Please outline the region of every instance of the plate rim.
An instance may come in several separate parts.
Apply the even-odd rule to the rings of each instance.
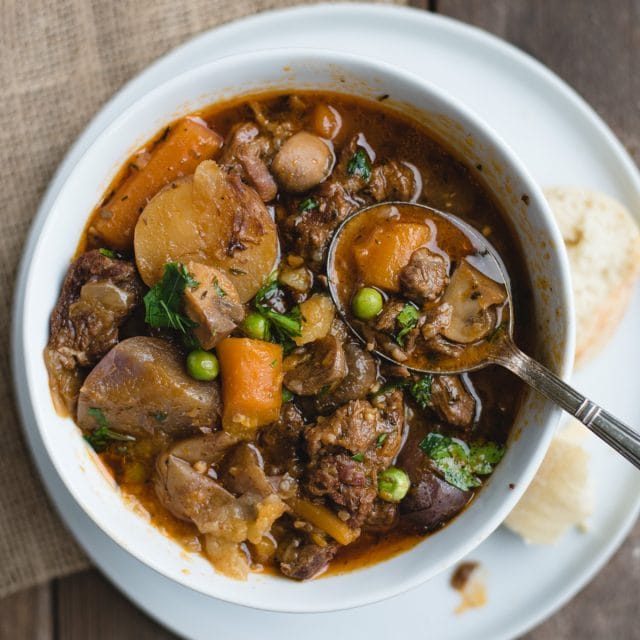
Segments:
[[[438,28],[458,37],[470,38],[522,64],[562,95],[599,135],[613,152],[635,192],[640,194],[640,175],[635,164],[622,144],[604,121],[575,90],[544,65],[511,44],[479,28],[446,16],[408,7],[389,5],[367,5],[352,3],[335,4],[323,3],[314,5],[273,10],[234,20],[207,30],[193,37],[165,54],[143,69],[124,85],[100,108],[65,154],[43,196],[28,233],[15,282],[12,319],[11,356],[16,397],[22,426],[29,444],[30,455],[34,458],[45,487],[57,508],[56,498],[49,493],[48,480],[33,448],[37,443],[32,439],[25,409],[23,393],[19,387],[17,365],[19,358],[16,324],[23,301],[23,284],[31,254],[52,200],[64,179],[64,173],[74,166],[77,154],[82,152],[82,145],[92,141],[112,121],[108,118],[110,110],[125,109],[140,96],[134,94],[145,81],[150,81],[154,73],[177,60],[190,50],[213,37],[219,37],[285,16],[321,13],[329,11],[347,13],[354,10],[375,18],[390,16],[421,21],[425,27]],[[640,510],[640,494],[624,522],[608,540],[597,560],[571,580],[564,594],[519,625],[514,625],[508,636],[524,633],[541,622],[565,604],[599,572],[629,533]],[[96,564],[107,572],[103,562],[99,561],[85,548]],[[129,596],[155,619],[159,619],[135,598]],[[64,512],[58,511],[65,522]],[[104,126],[97,127],[103,120]]]

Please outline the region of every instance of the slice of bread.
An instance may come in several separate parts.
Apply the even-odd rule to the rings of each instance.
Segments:
[[[583,364],[598,351],[612,334],[624,314],[640,270],[640,231],[637,224],[625,207],[615,200],[598,192],[580,188],[557,187],[546,190],[545,194],[558,223],[567,248],[571,269],[576,312],[576,366]]]
[[[503,523],[527,542],[533,544],[554,544],[573,526],[585,528],[587,517],[591,514],[593,506],[592,488],[589,482],[588,467],[589,455],[581,445],[587,433],[586,428],[573,419],[568,427],[563,428],[554,438],[546,455],[534,479],[516,506]]]

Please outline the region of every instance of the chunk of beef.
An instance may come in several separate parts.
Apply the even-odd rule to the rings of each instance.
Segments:
[[[333,335],[330,334],[321,339],[294,350],[284,361],[284,385],[295,394],[306,396],[318,394],[325,388],[343,379],[347,372],[346,358],[343,346]]]
[[[169,452],[173,455],[192,464],[201,463],[212,465],[219,463],[230,449],[239,441],[222,430],[215,432],[180,440],[170,447]]]
[[[326,413],[350,401],[365,398],[376,382],[377,376],[377,368],[374,358],[356,342],[349,339],[344,345],[347,371],[346,376],[336,385],[328,391],[316,397],[316,410],[320,413]]]
[[[304,535],[292,535],[283,540],[278,546],[276,557],[280,570],[285,576],[298,580],[307,580],[316,576],[324,570],[335,555],[339,547],[337,543],[328,542],[321,546],[308,540]]]
[[[367,531],[379,533],[389,531],[397,525],[399,518],[399,508],[397,504],[384,501],[376,497],[372,509],[363,524],[363,529]]]
[[[258,443],[264,459],[265,468],[268,475],[272,476],[281,475],[287,473],[296,479],[301,474],[300,449],[304,422],[301,412],[292,402],[283,404],[278,421],[263,428],[258,435]]]
[[[96,249],[84,254],[74,261],[67,272],[58,301],[51,316],[49,341],[45,350],[45,357],[52,393],[57,410],[63,413],[74,412],[82,377],[78,367],[92,366],[118,342],[120,327],[141,300],[142,287],[133,264],[128,261],[111,258],[102,254]]]
[[[440,297],[448,284],[448,264],[442,256],[431,251],[423,246],[412,253],[409,263],[402,270],[399,277],[402,290],[407,295],[418,300],[433,301]]]
[[[405,303],[397,300],[392,300],[385,303],[381,312],[376,318],[374,325],[375,329],[386,333],[390,335],[394,335],[396,328],[396,320],[399,313],[403,310]]]
[[[224,460],[218,471],[218,478],[223,486],[237,496],[250,492],[257,494],[263,497],[270,495],[274,490],[265,473],[261,454],[254,445],[246,443],[239,443]]]
[[[372,169],[371,177],[368,185],[368,189],[377,203],[386,200],[396,200],[407,201],[411,200],[415,193],[416,189],[416,181],[413,171],[410,167],[395,160],[376,166]]]
[[[199,284],[194,288],[186,287],[184,294],[184,304],[187,315],[199,325],[192,331],[203,349],[210,350],[231,333],[244,318],[244,306],[240,303],[238,293],[235,287],[223,271],[212,267],[191,261],[187,266],[189,273]]]
[[[424,435],[424,431],[417,429],[412,429],[397,459],[397,465],[408,473],[411,481],[411,486],[406,496],[399,505],[402,520],[420,533],[431,531],[445,524],[462,510],[474,494],[470,491],[464,492],[443,480],[433,468],[430,460],[418,446]]]
[[[313,458],[308,466],[306,477],[306,488],[309,494],[313,496],[329,498],[338,508],[338,516],[344,519],[350,527],[358,527],[364,522],[372,508],[375,499],[377,495],[377,476],[375,467],[368,461],[353,460],[352,456],[341,453],[329,453]]]
[[[421,329],[421,334],[425,340],[430,340],[439,335],[441,331],[449,325],[452,319],[453,307],[447,303],[443,303],[426,311]]]
[[[253,122],[240,124],[233,128],[225,144],[223,155],[221,159],[222,164],[231,167],[240,172],[253,187],[264,202],[268,202],[274,199],[277,194],[277,186],[274,179],[269,170],[268,163],[276,150],[273,138],[267,135],[261,135],[259,129]]]
[[[185,370],[184,358],[179,350],[167,341],[157,338],[140,336],[125,340],[116,345],[98,364],[87,377],[80,391],[78,403],[77,422],[84,431],[91,431],[97,426],[93,408],[99,408],[112,429],[138,437],[143,437],[159,432],[163,432],[173,437],[192,434],[204,427],[213,427],[219,422],[221,410],[219,386],[217,382],[201,382],[190,377]]]
[[[466,388],[460,377],[453,375],[434,376],[431,388],[431,399],[432,407],[441,419],[455,426],[465,428],[470,427],[474,421],[476,405],[475,400]]]
[[[311,460],[307,467],[305,488],[311,495],[328,499],[337,507],[339,518],[342,511],[349,526],[358,527],[367,519],[377,495],[377,473],[388,466],[399,450],[404,422],[404,406],[401,392],[396,390],[375,400],[375,406],[364,400],[352,401],[339,409],[331,416],[325,419],[319,418],[317,424],[305,429],[305,436]]]
[[[423,348],[427,353],[438,355],[442,355],[450,357],[459,357],[464,350],[464,346],[460,344],[454,343],[449,341],[441,335],[436,335],[424,341]]]
[[[312,267],[319,269],[323,263],[330,239],[337,226],[362,204],[353,198],[338,181],[332,180],[321,184],[315,192],[314,197],[319,205],[301,213],[297,212],[289,216],[285,223],[287,234],[297,253],[308,261]]]
[[[347,450],[354,454],[361,454],[367,451],[374,443],[381,433],[385,433],[389,430],[388,426],[382,418],[381,412],[366,400],[354,400],[341,407],[330,416],[325,418],[320,417],[315,425],[311,425],[305,428],[305,437],[310,455],[315,456],[325,447],[339,447]]]

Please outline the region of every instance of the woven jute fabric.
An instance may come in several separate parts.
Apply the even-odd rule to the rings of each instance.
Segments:
[[[9,359],[10,315],[14,277],[27,232],[45,188],[68,148],[100,106],[124,83],[159,56],[198,33],[237,18],[270,9],[306,4],[289,0],[136,0],[4,0],[0,14],[0,184],[3,192],[0,202],[0,307],[5,310],[0,317],[1,355],[0,383],[0,597],[51,578],[72,572],[87,566],[89,562],[62,524],[50,505],[25,445],[14,403]]]

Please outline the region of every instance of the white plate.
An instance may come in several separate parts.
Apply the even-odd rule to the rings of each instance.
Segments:
[[[624,202],[631,210],[640,211],[640,177],[623,148],[593,111],[553,74],[514,48],[480,31],[435,15],[396,7],[320,6],[262,14],[203,34],[152,65],[114,97],[94,119],[64,160],[44,199],[25,250],[23,266],[29,262],[30,253],[52,199],[84,150],[117,114],[159,82],[203,62],[236,52],[284,46],[326,47],[378,57],[424,76],[467,103],[503,136],[543,186],[574,183],[602,190]],[[183,636],[196,639],[214,636],[233,638],[290,636],[301,633],[309,640],[341,635],[340,628],[358,637],[385,638],[402,632],[441,638],[510,638],[522,633],[558,608],[589,580],[619,546],[640,510],[640,474],[594,439],[588,442],[596,487],[597,507],[589,534],[571,533],[554,548],[530,548],[501,528],[471,555],[487,571],[488,605],[456,617],[457,595],[449,588],[446,574],[406,594],[370,607],[336,613],[299,616],[260,612],[213,601],[168,581],[136,561],[101,533],[74,503],[51,466],[38,435],[31,410],[18,384],[18,397],[27,436],[50,495],[68,525],[93,560],[114,583],[153,617]],[[634,398],[633,377],[624,374],[635,369],[640,358],[640,337],[632,320],[640,313],[640,290],[619,332],[599,359],[574,379],[578,387],[634,425],[640,423],[640,405]],[[22,305],[20,279],[17,286],[16,310]]]

